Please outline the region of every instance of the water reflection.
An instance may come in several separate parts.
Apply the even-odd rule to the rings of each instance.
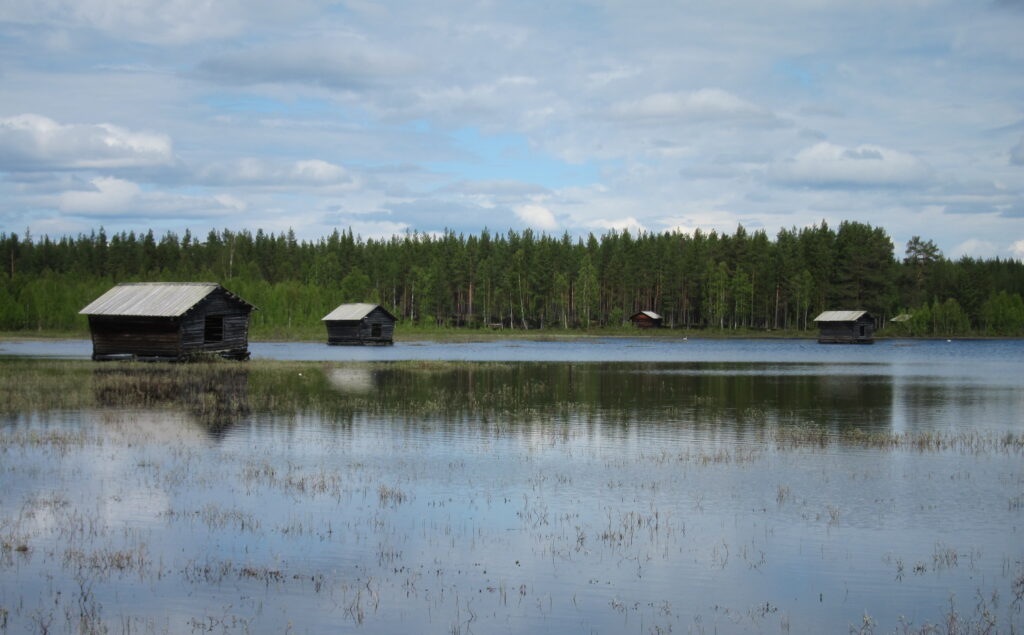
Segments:
[[[152,409],[171,409],[186,412],[213,438],[221,438],[228,429],[250,414],[249,395],[249,372],[246,367],[233,364],[219,364],[188,367],[164,365],[131,364],[127,365],[97,365],[92,372],[92,389],[96,407],[144,411]]]
[[[869,620],[881,630],[935,630],[955,618],[965,631],[1019,631],[1024,590],[1021,391],[1009,385],[887,372],[888,366],[762,363],[280,363],[161,365],[20,361],[0,364],[0,457],[4,486],[0,501],[0,615],[11,632],[40,632],[39,624],[83,632],[334,632],[347,629],[377,633],[530,632],[842,632]],[[950,446],[931,431],[960,433]]]
[[[378,386],[377,373],[367,368],[357,367],[329,368],[326,373],[330,383],[335,389],[344,394],[365,394],[373,392]]]
[[[891,424],[894,399],[892,376],[869,374],[832,375],[756,372],[758,365],[747,365],[744,372],[732,374],[713,364],[611,364],[526,363],[514,364],[475,363],[435,363],[427,364],[380,364],[327,369],[325,383],[312,379],[299,385],[305,406],[333,416],[374,413],[410,417],[431,415],[449,419],[500,417],[507,422],[538,421],[552,423],[595,420],[621,425],[640,423],[648,426],[699,427],[727,425],[738,428],[771,424],[813,424],[835,426],[855,426],[872,431],[887,429]]]
[[[73,409],[170,410],[187,413],[214,437],[239,424],[263,425],[267,415],[310,418],[336,429],[368,417],[383,417],[412,422],[427,420],[453,423],[501,421],[504,426],[598,423],[613,427],[638,427],[669,435],[685,430],[737,434],[773,428],[814,426],[837,433],[853,430],[869,433],[948,431],[1019,433],[1023,425],[1024,393],[1017,384],[985,381],[983,375],[964,381],[944,375],[892,373],[890,366],[875,364],[836,366],[800,363],[725,363],[387,362],[383,363],[255,362],[248,364],[102,364],[40,360],[5,360],[0,363],[0,406],[7,415]]]

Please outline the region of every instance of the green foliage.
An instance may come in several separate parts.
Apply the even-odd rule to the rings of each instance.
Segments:
[[[203,241],[186,231],[184,235],[123,232],[108,236],[102,228],[89,234],[51,239],[0,233],[0,330],[86,332],[87,322],[77,311],[118,281],[218,281],[259,308],[251,320],[254,337],[318,337],[321,317],[342,302],[381,302],[404,323],[428,329],[461,326],[515,329],[617,327],[638,310],[652,310],[662,314],[667,327],[746,331],[813,329],[813,317],[823,310],[868,309],[883,325],[905,305],[914,318],[900,327],[912,335],[1024,335],[1024,264],[1014,260],[946,260],[931,241],[913,237],[901,262],[894,257],[892,241],[882,228],[844,221],[835,231],[823,222],[812,227],[783,229],[773,241],[762,231],[750,233],[741,226],[731,235],[714,232],[639,234],[615,231],[579,240],[524,231],[464,237],[448,231],[439,236],[413,233],[384,240],[365,240],[345,230],[315,241],[298,241],[293,232],[210,231]]]
[[[929,285],[934,279],[937,266],[943,260],[941,252],[932,240],[923,241],[920,237],[915,235],[908,241],[905,252],[904,265],[904,270],[906,297],[910,304],[917,305],[926,298],[929,291]]]
[[[610,326],[622,326],[626,318],[621,307],[615,306],[609,313],[607,323]]]
[[[970,328],[969,320],[956,298],[948,298],[943,302],[934,301],[932,309],[933,334],[946,336],[967,333]]]
[[[1011,295],[1004,290],[992,295],[981,307],[981,320],[986,334],[1003,336],[1010,335],[1018,335],[1024,332],[1024,301],[1020,294],[1015,293]]]
[[[377,295],[372,287],[372,283],[369,277],[357,267],[353,267],[344,277],[341,282],[339,293],[342,302],[362,302],[369,301]]]
[[[919,336],[948,336],[969,334],[971,330],[969,318],[955,298],[948,298],[942,302],[934,300],[931,305],[926,304],[912,311],[912,317],[906,325],[910,335]]]
[[[589,252],[584,252],[576,279],[577,301],[576,308],[583,322],[583,327],[589,328],[594,315],[598,311],[599,287],[597,271],[591,259]]]
[[[836,250],[838,256],[831,285],[833,306],[854,307],[879,315],[884,314],[894,301],[895,280],[895,261],[893,255],[893,244],[883,229],[859,223],[843,222],[836,236]]]

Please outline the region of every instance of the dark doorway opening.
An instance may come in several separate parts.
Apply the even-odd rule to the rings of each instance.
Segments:
[[[206,316],[204,328],[204,343],[213,343],[222,342],[224,333],[223,326],[224,316]]]

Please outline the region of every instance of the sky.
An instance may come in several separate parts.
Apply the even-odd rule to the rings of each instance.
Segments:
[[[697,2],[653,0],[392,2],[295,0],[5,0],[0,3],[0,231],[56,237],[99,230],[207,233],[211,229],[287,231],[311,240],[348,228],[365,239],[419,233],[525,230],[576,237],[627,229],[633,232],[767,230],[856,221],[886,228],[900,257],[911,235],[933,240],[947,257],[1024,258],[1024,0],[804,0]]]

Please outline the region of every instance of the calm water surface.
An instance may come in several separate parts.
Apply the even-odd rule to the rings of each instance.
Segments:
[[[934,363],[939,371],[955,370],[950,364],[968,361],[971,365],[1018,364],[1024,355],[1024,340],[881,340],[870,346],[819,345],[812,339],[696,339],[684,340],[648,337],[628,338],[623,337],[554,341],[499,341],[456,343],[444,342],[400,342],[388,347],[349,347],[310,342],[251,342],[250,349],[253,359],[319,361],[389,361],[412,360],[496,361],[595,361],[674,362],[696,361],[715,362],[773,362],[884,363],[898,366]],[[67,359],[89,359],[92,353],[90,340],[20,340],[0,342],[0,356],[20,356]]]
[[[883,632],[950,624],[1006,632],[1024,627],[1024,342],[883,342],[870,347],[833,347],[798,341],[656,341],[633,339],[563,343],[411,344],[382,349],[348,349],[302,344],[254,344],[254,357],[311,361],[280,365],[218,364],[213,382],[153,367],[0,359],[0,382],[12,386],[37,371],[62,387],[62,406],[54,409],[6,388],[0,436],[0,632],[244,632],[493,633],[844,632],[867,625]],[[80,357],[49,343],[0,344],[7,355]],[[477,360],[472,363],[395,360]]]

